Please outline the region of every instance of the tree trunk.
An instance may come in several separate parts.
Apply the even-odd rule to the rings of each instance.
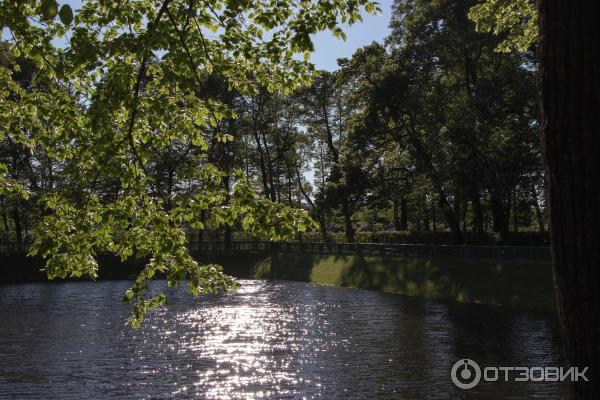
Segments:
[[[505,232],[509,232],[510,230],[510,222],[512,203],[511,201],[512,197],[511,191],[508,191],[508,192],[505,196],[503,203],[504,203],[505,215],[505,219],[506,219],[504,223],[505,228]]]
[[[324,211],[323,207],[318,207],[314,201],[310,197],[306,191],[303,186],[300,169],[296,169],[296,174],[298,186],[300,191],[310,206],[314,209],[317,216],[318,220],[323,241],[329,242],[329,237],[326,225],[325,211]]]
[[[518,221],[517,204],[517,192],[516,188],[514,189],[512,198],[513,204],[513,218],[514,232],[518,232],[519,225]]]
[[[400,218],[399,203],[398,199],[395,196],[392,201],[393,203],[393,221],[394,227],[396,231],[401,231],[402,229]]]
[[[405,231],[409,230],[408,229],[408,207],[406,198],[403,196],[401,196],[400,201],[400,230]]]
[[[10,228],[9,226],[7,213],[6,200],[4,199],[2,199],[2,218],[5,232],[8,238]]]
[[[261,174],[261,178],[263,189],[263,195],[266,197],[270,197],[270,190],[268,182],[268,177],[265,160],[264,154],[261,143],[260,138],[257,132],[255,130],[254,135],[255,141],[259,157],[259,165]]]
[[[466,232],[467,230],[467,220],[468,206],[468,202],[466,201],[465,200],[464,205],[462,212],[462,228],[463,232]]]
[[[535,186],[532,186],[532,190],[533,204],[535,210],[535,214],[538,226],[538,231],[541,235],[545,233],[545,228],[544,217],[539,204],[537,193],[535,189]]]
[[[471,197],[471,201],[473,214],[473,219],[474,231],[479,235],[483,234],[484,230],[484,219],[482,206],[480,197],[478,193],[474,193]]]
[[[600,209],[598,205],[600,198],[600,131],[600,15],[600,0],[578,0],[566,1],[538,0],[540,29],[541,137],[544,156],[547,198],[550,214],[550,227],[556,289],[567,362],[570,366],[589,367],[586,375],[590,382],[578,381],[571,385],[571,397],[578,399],[600,399]]]
[[[430,232],[430,226],[429,211],[427,206],[426,195],[423,195],[423,204],[425,205],[422,210],[422,218],[424,227],[424,231],[428,232],[429,230]]]
[[[351,218],[351,214],[349,206],[345,193],[342,198],[342,213],[344,218],[345,230],[346,237],[348,243],[354,243],[354,237],[355,231],[352,224]]]
[[[506,218],[506,214],[504,202],[501,195],[495,189],[490,191],[490,199],[492,215],[492,230],[497,233],[503,234],[507,232]]]
[[[225,251],[229,251],[231,247],[232,235],[232,230],[230,225],[226,224],[224,228],[224,239]],[[230,200],[230,183],[229,176],[225,176],[223,179],[223,187],[226,191],[226,197],[225,202],[227,206],[229,206]]]
[[[17,245],[17,250],[21,251],[23,243],[22,233],[21,216],[19,208],[19,201],[15,199],[15,203],[13,207],[13,219],[15,227],[15,234]]]

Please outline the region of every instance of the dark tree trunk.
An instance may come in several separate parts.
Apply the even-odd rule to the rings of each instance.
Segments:
[[[513,203],[513,220],[514,232],[518,232],[519,225],[518,221],[517,202],[517,194],[516,187],[513,193],[512,201]]]
[[[435,207],[433,204],[431,208],[432,218],[432,228],[434,232],[437,232],[437,224]]]
[[[8,214],[6,207],[6,202],[4,198],[2,201],[2,217],[4,228],[5,231],[8,236],[10,228],[9,226],[8,219],[7,213]]]
[[[261,143],[260,138],[257,132],[255,130],[254,136],[257,149],[259,156],[259,163],[261,175],[261,179],[263,187],[263,195],[270,197],[270,190],[268,182],[268,175],[265,160],[264,154]]]
[[[393,203],[393,221],[394,227],[396,231],[401,231],[402,229],[400,218],[399,202],[397,198],[394,197],[392,201]]]
[[[541,137],[544,155],[547,198],[550,214],[550,228],[558,306],[568,365],[589,368],[587,375],[589,382],[581,381],[571,384],[573,399],[600,399],[600,210],[598,206],[600,197],[600,91],[600,0],[574,0],[568,1],[538,0],[540,29]]]
[[[490,191],[490,199],[492,215],[492,229],[494,232],[504,234],[508,230],[507,223],[505,205],[501,195],[495,190]]]
[[[535,210],[535,214],[538,226],[538,231],[540,234],[544,234],[546,230],[545,229],[544,216],[541,210],[541,208],[539,204],[538,197],[536,192],[535,187],[532,187],[533,205]]]
[[[8,219],[6,213],[3,213],[2,216],[3,223],[4,229],[4,231],[8,234],[10,228],[9,227]]]
[[[466,232],[467,230],[467,221],[468,203],[469,202],[465,201],[464,204],[462,215],[462,228],[463,232]]]
[[[13,213],[12,211],[13,220],[15,227],[15,234],[17,245],[17,249],[20,251],[22,248],[23,242],[22,233],[21,214],[19,208],[19,204],[18,200],[15,200],[15,203],[13,207]]]
[[[274,202],[278,201],[278,195],[275,184],[275,171],[271,154],[266,138],[265,132],[261,132],[262,141],[265,154],[267,174],[268,178],[269,190],[270,199]]]
[[[224,239],[225,251],[229,251],[231,247],[232,235],[232,230],[230,225],[226,224],[224,228]],[[226,191],[226,199],[225,201],[227,205],[229,205],[230,199],[230,181],[228,176],[223,177],[223,186]]]
[[[400,199],[400,230],[403,231],[407,231],[408,229],[408,207],[406,198],[403,195]]]
[[[422,210],[422,218],[424,227],[424,231],[428,232],[430,229],[429,209],[426,205],[427,204],[426,195],[423,195],[423,202],[424,206]]]
[[[454,200],[453,209],[454,207],[454,212],[458,219],[460,224],[460,197],[456,193]]]
[[[352,224],[350,208],[348,203],[346,195],[343,195],[342,200],[342,213],[344,218],[345,232],[348,243],[354,243],[354,237],[355,231]]]
[[[504,201],[505,217],[506,219],[504,224],[505,228],[505,232],[509,232],[510,230],[510,225],[511,207],[512,201],[511,203],[512,195],[510,190],[506,196],[505,195]]]
[[[479,194],[474,194],[471,196],[471,200],[473,215],[473,219],[474,231],[479,235],[483,234],[484,230],[484,219],[482,206],[481,201]]]
[[[296,169],[296,174],[298,186],[300,191],[310,206],[314,209],[317,216],[320,229],[323,241],[329,242],[329,237],[327,229],[326,224],[325,212],[323,207],[318,207],[314,201],[310,197],[306,191],[303,186],[300,169]]]

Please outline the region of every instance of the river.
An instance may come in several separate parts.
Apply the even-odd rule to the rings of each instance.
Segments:
[[[289,399],[412,399],[483,398],[488,399],[563,398],[566,392],[563,384],[544,382],[483,382],[471,390],[460,390],[451,383],[450,368],[460,358],[470,358],[482,366],[558,366],[562,364],[559,350],[556,318],[552,315],[510,311],[490,306],[456,304],[355,289],[333,287],[286,281],[242,280],[238,292],[194,298],[183,291],[170,291],[170,306],[151,313],[138,331],[123,325],[130,307],[120,302],[129,282],[119,281],[0,285],[0,399]],[[156,282],[156,289],[165,286],[164,282]]]

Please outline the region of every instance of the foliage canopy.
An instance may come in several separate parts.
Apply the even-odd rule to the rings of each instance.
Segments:
[[[314,68],[306,61],[313,48],[310,35],[324,29],[343,37],[339,23],[359,22],[361,10],[376,11],[376,3],[368,0],[283,1],[279,0],[134,0],[125,2],[86,0],[79,11],[53,0],[1,1],[0,6],[0,25],[10,36],[7,46],[3,46],[0,73],[0,138],[15,146],[30,165],[49,165],[62,176],[36,198],[45,209],[37,228],[33,253],[46,257],[48,277],[97,276],[96,254],[109,251],[125,259],[133,256],[148,258],[148,264],[125,295],[125,301],[134,301],[131,323],[138,326],[147,310],[166,303],[165,294],[149,294],[149,282],[157,273],[165,274],[171,287],[186,279],[192,294],[229,289],[235,282],[214,265],[197,265],[186,248],[185,224],[200,228],[241,223],[245,229],[280,240],[313,224],[305,213],[258,197],[238,169],[222,170],[212,162],[208,149],[231,140],[226,122],[236,118],[235,113],[210,86],[215,77],[227,84],[225,90],[251,96],[263,87],[272,92],[290,92],[310,81]],[[186,148],[188,162],[171,178],[180,189],[176,196],[165,195],[157,183],[159,163],[167,148]],[[0,164],[1,188],[3,195],[27,197],[31,190],[9,174],[5,164]]]
[[[502,37],[502,41],[497,46],[497,50],[503,52],[517,51],[524,52],[528,50],[536,43],[538,38],[537,11],[534,1],[528,0],[485,0],[482,2],[472,7],[469,12],[469,18],[476,23],[476,30],[482,32],[489,32]]]

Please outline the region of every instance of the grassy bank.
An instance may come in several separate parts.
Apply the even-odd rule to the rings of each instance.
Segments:
[[[512,308],[551,312],[555,311],[554,291],[550,264],[537,263],[521,263],[514,261],[477,260],[447,257],[417,259],[413,258],[342,255],[280,254],[270,255],[257,262],[250,271],[250,277],[292,280],[339,286],[376,290],[435,299],[496,305]]]
[[[442,256],[418,258],[347,255],[327,255],[300,253],[255,254],[225,254],[201,257],[201,261],[217,263],[223,266],[226,273],[241,278],[274,279],[290,280],[329,285],[367,289],[444,300],[505,306],[511,308],[554,312],[555,308],[551,266],[546,263],[523,262],[512,260],[487,260]],[[43,261],[38,257],[29,258],[22,255],[5,255],[0,257],[0,283],[47,281],[43,268]],[[129,260],[123,264],[116,256],[100,256],[99,261],[100,266],[99,279],[133,279],[143,266],[144,260]]]

